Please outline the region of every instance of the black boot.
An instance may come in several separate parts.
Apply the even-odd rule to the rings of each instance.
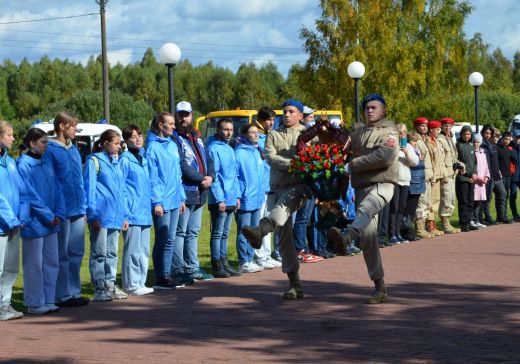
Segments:
[[[289,272],[287,273],[290,283],[290,289],[286,292],[283,293],[283,298],[289,300],[296,299],[300,299],[304,297],[303,288],[301,282],[299,278],[299,273],[297,272]]]
[[[245,226],[242,228],[242,232],[245,237],[253,248],[258,249],[262,246],[262,238],[271,232],[275,230],[276,225],[274,221],[267,217],[261,219],[258,227],[254,228],[250,226]]]
[[[373,293],[369,298],[367,301],[368,304],[376,304],[386,302],[388,299],[387,293],[383,277],[374,281],[375,287],[375,289]]]
[[[328,238],[334,243],[334,247],[336,251],[336,254],[341,255],[346,255],[347,249],[352,241],[350,230],[348,228],[344,235],[339,228],[335,227],[328,228]]]
[[[233,269],[229,263],[228,258],[226,257],[221,257],[221,263],[224,270],[232,277],[242,276],[241,275],[241,273]]]
[[[214,277],[219,278],[228,278],[231,276],[230,275],[224,268],[221,261],[219,260],[211,260],[212,269]]]

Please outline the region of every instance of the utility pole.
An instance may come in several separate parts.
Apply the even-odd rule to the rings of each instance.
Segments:
[[[104,119],[110,124],[109,98],[109,90],[108,67],[107,51],[106,42],[106,34],[105,11],[105,7],[109,0],[95,0],[100,7],[101,27],[102,54],[102,63],[103,85],[103,97]]]

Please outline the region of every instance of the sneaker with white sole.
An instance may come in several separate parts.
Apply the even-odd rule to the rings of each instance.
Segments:
[[[7,308],[8,312],[9,312],[15,315],[16,316],[15,319],[22,318],[24,316],[23,313],[16,310],[10,305],[8,305]]]
[[[99,288],[101,289],[96,289],[94,293],[94,301],[102,302],[103,301],[109,301],[113,300],[112,293],[107,290],[104,288]]]
[[[255,260],[255,264],[256,264],[266,270],[268,269],[272,269],[275,267],[266,259],[268,258],[261,258]]]
[[[49,303],[49,304],[44,305],[47,306],[50,310],[50,312],[55,312],[59,310],[59,307],[54,304]]]
[[[19,316],[15,313],[10,311],[9,308],[11,306],[3,306],[1,307],[0,308],[0,321],[4,321],[11,320],[23,317],[23,316],[24,315],[20,313],[22,316]]]
[[[259,272],[264,270],[264,268],[260,266],[259,266],[252,261],[250,262],[245,263],[241,265],[240,264],[239,271],[242,273],[254,273]]]
[[[113,300],[114,299],[127,299],[129,295],[122,290],[116,285],[114,285],[112,291]]]
[[[128,293],[129,294],[135,296],[141,296],[150,294],[154,292],[154,290],[153,288],[144,286],[145,287],[141,287],[135,290],[131,290],[127,291]]]
[[[28,307],[27,312],[27,313],[32,314],[40,315],[45,314],[51,312],[51,309],[45,305],[44,306],[32,307]]]
[[[274,268],[280,268],[282,267],[282,263],[279,261],[275,259],[268,255],[267,260]]]

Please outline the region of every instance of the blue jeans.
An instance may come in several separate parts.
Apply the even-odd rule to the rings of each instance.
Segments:
[[[60,225],[60,230],[58,234],[59,269],[56,287],[56,302],[64,302],[71,298],[76,298],[81,296],[81,281],[80,272],[81,264],[84,254],[85,224],[84,215],[79,215],[63,220]]]
[[[293,229],[293,233],[296,251],[299,252],[303,250],[308,253],[307,240],[307,227],[314,207],[314,203],[313,199],[307,199],[302,207],[296,212],[296,216],[294,222]]]
[[[234,211],[233,209],[228,209],[224,212],[220,212],[218,209],[218,205],[211,205],[209,208],[211,220],[211,233],[210,240],[211,260],[219,260],[224,257],[227,257],[228,253],[228,237]]]
[[[202,215],[202,205],[187,205],[184,213],[179,216],[173,253],[172,275],[176,275],[182,273],[192,273],[198,270],[200,265],[197,254],[198,241],[197,241],[199,232],[201,227]]]
[[[241,231],[243,226],[257,227],[259,223],[262,213],[262,209],[259,209],[251,211],[242,211],[240,210],[235,213],[235,215],[237,226],[237,230],[236,245],[238,256],[239,265],[250,262],[253,260],[255,254],[255,250],[248,242],[245,238]]]
[[[91,275],[91,280],[95,287],[99,288],[106,283],[115,284],[118,262],[118,246],[119,230],[115,229],[100,228],[99,230],[93,229],[89,223],[90,241],[91,247],[89,263],[89,267]]]
[[[0,235],[0,308],[11,304],[12,288],[19,272],[20,250],[20,234],[18,229],[16,232],[10,235]]]
[[[165,211],[162,217],[153,216],[155,235],[155,242],[152,254],[154,266],[154,272],[157,280],[170,276],[176,236],[180,213],[180,208],[169,210],[170,211]]]
[[[145,286],[148,270],[148,266],[150,251],[150,226],[145,226],[133,225],[129,227],[127,231],[123,231],[124,245],[122,264],[122,285],[124,289],[132,291]],[[171,263],[166,266],[170,267]]]
[[[58,240],[57,233],[53,233],[44,237],[36,238],[24,238],[22,241],[24,300],[24,304],[28,307],[38,307],[55,303],[56,287],[56,282],[59,268],[58,257]]]

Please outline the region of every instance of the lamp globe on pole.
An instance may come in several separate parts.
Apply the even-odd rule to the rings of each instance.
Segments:
[[[358,61],[354,61],[348,65],[347,71],[350,78],[354,79],[355,85],[355,94],[354,98],[355,106],[355,116],[356,124],[360,122],[359,101],[359,79],[363,77],[365,73],[365,67],[362,63]]]
[[[162,45],[159,51],[159,62],[167,66],[168,70],[168,80],[169,100],[169,104],[170,112],[173,116],[174,112],[174,98],[173,75],[173,67],[180,61],[181,57],[181,51],[179,47],[174,43],[166,43]]]
[[[471,86],[474,87],[475,109],[475,123],[476,133],[480,132],[479,131],[479,110],[478,95],[478,91],[479,87],[483,84],[484,80],[484,79],[483,75],[479,72],[474,72],[469,75],[469,76],[468,80]]]

